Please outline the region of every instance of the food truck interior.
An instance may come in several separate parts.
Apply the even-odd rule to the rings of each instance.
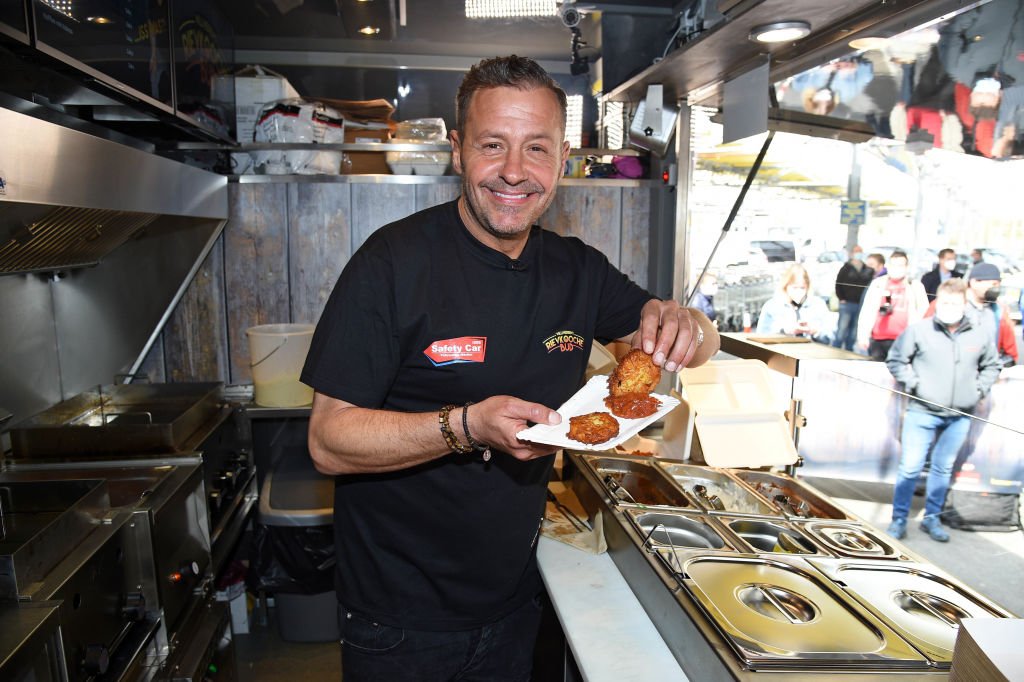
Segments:
[[[996,308],[1009,316],[1019,346],[1024,271],[1020,181],[1024,174],[1024,3],[1020,0],[492,0],[5,0],[0,3],[0,561],[0,680],[227,680],[340,679],[332,526],[333,480],[314,471],[306,443],[312,391],[296,381],[312,330],[343,267],[374,229],[460,195],[446,133],[455,127],[454,92],[467,69],[484,57],[515,53],[535,58],[567,92],[570,155],[543,227],[585,240],[652,294],[690,304],[710,278],[723,350],[706,367],[666,374],[657,391],[682,404],[614,449],[567,448],[559,453],[538,560],[548,593],[534,680],[973,679],[987,621],[1015,622],[1024,611],[1024,545],[1018,508],[1024,474],[1024,372],[1010,355],[958,454],[948,506],[981,532],[957,530],[947,546],[915,533],[899,541],[886,534],[907,396],[883,364],[833,344],[756,333],[760,316],[787,268],[800,263],[836,325],[835,277],[855,246],[887,256],[904,249],[914,279],[937,266],[939,248],[954,248],[965,272],[973,248],[1002,274]],[[607,374],[621,349],[594,344],[589,374]],[[980,515],[998,504],[1006,514],[997,521]]]

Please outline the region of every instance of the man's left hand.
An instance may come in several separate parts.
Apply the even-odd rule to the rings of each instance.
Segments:
[[[696,353],[698,336],[700,327],[689,309],[682,307],[674,300],[662,301],[653,298],[642,307],[640,325],[632,340],[632,346],[641,348],[653,358],[654,363],[671,372],[688,365]]]

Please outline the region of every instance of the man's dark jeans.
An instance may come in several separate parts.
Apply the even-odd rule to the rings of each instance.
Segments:
[[[839,301],[839,314],[837,324],[836,332],[832,342],[832,346],[838,348],[842,348],[848,351],[853,351],[856,342],[858,317],[862,305],[858,302]]]
[[[474,630],[445,632],[411,630],[378,624],[339,605],[339,625],[342,642],[342,682],[525,682],[530,679],[533,660],[533,651],[542,612],[542,601],[539,595],[499,621]]]
[[[896,339],[877,339],[871,338],[869,344],[868,349],[868,353],[871,359],[884,362],[892,345],[893,345]]]

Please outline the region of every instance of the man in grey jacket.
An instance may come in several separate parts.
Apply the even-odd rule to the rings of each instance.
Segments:
[[[998,378],[1000,363],[993,343],[966,304],[966,286],[962,279],[950,279],[940,285],[937,291],[935,316],[910,325],[897,339],[888,354],[886,362],[890,372],[912,397],[907,407],[901,436],[902,452],[894,493],[892,520],[887,533],[898,539],[905,537],[912,494],[930,448],[931,464],[926,487],[925,515],[920,526],[934,540],[945,543],[950,537],[940,524],[940,514],[950,482],[952,466],[970,427],[969,414]]]

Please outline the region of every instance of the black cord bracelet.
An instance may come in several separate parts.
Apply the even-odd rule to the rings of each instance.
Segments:
[[[468,425],[468,410],[474,401],[468,401],[464,406],[462,417],[464,432],[467,441],[473,449],[483,452],[483,461],[489,461],[491,456],[490,447],[475,440],[470,433]]]

